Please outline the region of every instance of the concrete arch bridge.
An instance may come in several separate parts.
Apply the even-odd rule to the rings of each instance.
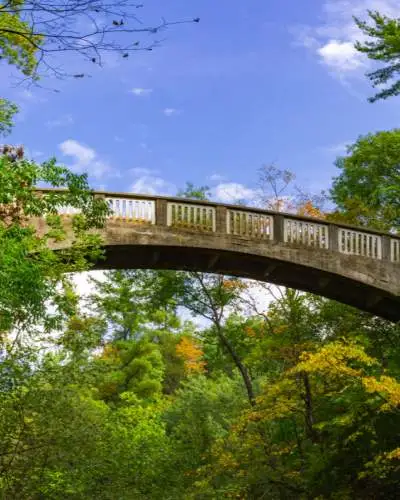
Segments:
[[[97,264],[97,269],[139,268],[189,270],[226,274],[268,282],[314,293],[355,307],[393,321],[400,321],[400,237],[367,229],[332,223],[322,220],[240,206],[177,198],[117,193],[97,192],[97,196],[105,198],[113,212],[102,231],[107,258]],[[62,207],[59,212],[67,216],[74,212],[69,207]]]

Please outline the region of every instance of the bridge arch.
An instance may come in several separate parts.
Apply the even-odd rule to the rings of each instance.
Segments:
[[[334,224],[323,220],[232,205],[225,205],[209,202],[120,193],[100,193],[95,194],[105,198],[113,212],[102,231],[104,241],[106,258],[96,264],[96,269],[122,269],[135,268],[191,270],[226,274],[268,282],[314,293],[355,307],[393,321],[400,321],[400,238],[368,229]],[[67,217],[71,211],[65,207],[59,211]]]

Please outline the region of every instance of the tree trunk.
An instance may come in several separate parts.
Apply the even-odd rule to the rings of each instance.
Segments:
[[[305,421],[306,433],[307,437],[311,439],[312,442],[316,442],[317,439],[314,427],[313,409],[312,400],[311,390],[309,378],[307,373],[303,373],[303,380],[305,392],[304,394],[305,410]]]
[[[250,376],[247,369],[242,362],[240,358],[229,341],[222,332],[222,328],[220,324],[216,322],[216,328],[218,336],[222,344],[230,355],[234,363],[240,372],[244,382],[246,389],[249,401],[251,406],[255,406],[255,400],[254,393]]]

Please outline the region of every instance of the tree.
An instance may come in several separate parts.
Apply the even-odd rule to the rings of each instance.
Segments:
[[[55,328],[61,319],[71,308],[74,297],[68,294],[68,273],[85,270],[101,256],[99,236],[89,230],[103,225],[108,209],[103,201],[95,198],[88,185],[86,176],[73,174],[68,169],[58,166],[54,159],[40,164],[25,159],[22,148],[11,148],[4,145],[0,159],[0,260],[1,264],[0,283],[0,330],[2,334],[14,328],[25,332],[37,324],[41,324],[47,329]],[[50,251],[49,242],[62,242],[67,236],[67,228],[57,212],[60,206],[70,205],[82,212],[72,218],[70,230],[71,243],[68,247],[57,252]],[[35,189],[38,183],[45,183],[53,187],[64,188],[64,191],[54,191],[40,197]],[[40,234],[33,224],[35,217],[45,217],[47,225]],[[54,313],[49,312],[49,304],[54,305]]]
[[[237,306],[240,294],[246,286],[243,282],[236,278],[229,278],[219,275],[207,275],[203,273],[192,272],[184,274],[184,282],[183,293],[179,299],[179,304],[183,306],[197,316],[201,316],[212,323],[212,331],[223,349],[238,370],[243,380],[247,393],[250,404],[254,405],[255,397],[253,385],[250,374],[234,344],[228,337],[224,324],[224,317],[225,313],[228,308]]]
[[[183,336],[179,342],[176,346],[176,351],[179,358],[183,359],[184,363],[185,371],[190,374],[195,373],[203,373],[205,368],[206,362],[202,359],[204,354],[201,348],[198,343],[193,339],[187,336]]]
[[[177,196],[190,199],[205,200],[209,200],[211,194],[209,186],[195,186],[192,182],[187,182],[185,188],[178,191]]]
[[[190,499],[200,494],[208,498],[229,497],[252,498],[349,498],[395,498],[400,479],[397,459],[399,442],[394,430],[399,419],[400,385],[396,376],[398,369],[392,363],[382,366],[362,345],[374,350],[371,316],[361,318],[365,325],[360,328],[360,317],[356,319],[357,312],[332,302],[289,290],[271,304],[263,322],[250,322],[247,327],[254,346],[248,345],[248,349],[253,351],[246,359],[253,372],[258,374],[255,384],[260,388],[255,406],[246,409],[232,423],[229,433],[214,440],[206,463],[199,468]],[[343,332],[347,333],[348,338],[343,339]]]
[[[160,43],[155,39],[144,43],[139,39],[142,34],[156,36],[169,26],[189,22],[199,22],[198,18],[187,21],[167,21],[163,19],[157,26],[144,26],[138,18],[138,12],[144,5],[127,0],[105,2],[101,0],[72,0],[65,3],[57,4],[48,0],[9,0],[0,7],[0,57],[21,69],[24,75],[36,79],[40,76],[42,68],[45,73],[59,77],[68,76],[67,72],[52,62],[52,55],[75,54],[92,64],[102,65],[102,59],[106,53],[115,52],[125,59],[133,52],[140,50],[150,51]],[[83,78],[88,74],[84,71],[70,75],[76,78]]]
[[[362,33],[368,37],[365,41],[360,41],[356,42],[355,47],[360,53],[366,54],[370,60],[382,62],[388,65],[367,74],[374,87],[379,87],[386,84],[386,88],[376,93],[373,97],[369,98],[369,102],[375,102],[382,99],[386,99],[400,94],[400,81],[398,78],[400,74],[400,19],[390,18],[375,11],[368,10],[369,19],[365,22],[355,17],[355,22]]]
[[[199,23],[199,18],[184,21],[168,21],[163,18],[160,23],[152,26],[145,26],[138,17],[138,11],[145,5],[127,0],[113,0],[109,2],[101,0],[71,0],[67,2],[55,3],[50,0],[5,0],[0,6],[0,59],[17,68],[24,76],[24,80],[37,85],[43,76],[60,78],[69,77],[80,79],[91,75],[86,65],[77,71],[64,69],[60,57],[73,55],[78,57],[79,64],[103,65],[103,59],[107,54],[114,53],[125,59],[137,51],[151,51],[161,43],[156,37],[167,28],[173,25],[191,22]],[[12,116],[18,111],[14,103],[0,97],[0,135],[9,132],[12,126]],[[146,41],[141,40],[142,35],[146,35]],[[152,38],[149,43],[149,34]]]
[[[360,137],[353,145],[349,147],[347,156],[338,158],[335,165],[342,171],[334,180],[331,195],[338,208],[334,215],[336,218],[360,225],[367,225],[384,230],[400,230],[400,128]]]
[[[295,179],[295,174],[288,170],[283,170],[277,167],[273,164],[268,165],[264,165],[258,170],[259,176],[258,182],[261,193],[261,202],[264,208],[276,211],[289,211],[293,208],[291,201],[291,194],[288,190]]]
[[[18,107],[14,104],[4,98],[0,98],[0,136],[8,134],[11,130],[13,122],[13,117],[18,111]]]

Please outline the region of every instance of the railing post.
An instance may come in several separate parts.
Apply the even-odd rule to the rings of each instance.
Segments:
[[[163,199],[156,199],[156,225],[163,226],[167,226],[167,201]]]
[[[382,250],[381,248],[382,254],[382,260],[389,261],[391,260],[391,241],[390,237],[386,235],[382,235],[381,237],[382,245]]]
[[[329,224],[329,233],[328,231],[329,237],[329,250],[337,252],[339,251],[339,233],[338,226],[335,224],[330,223],[332,224]]]
[[[276,216],[274,213],[273,218],[273,239],[277,242],[283,243],[284,241],[284,221],[285,219],[283,215],[277,214]]]
[[[225,206],[221,206],[217,205],[216,210],[216,232],[224,234],[227,233],[227,209]]]

